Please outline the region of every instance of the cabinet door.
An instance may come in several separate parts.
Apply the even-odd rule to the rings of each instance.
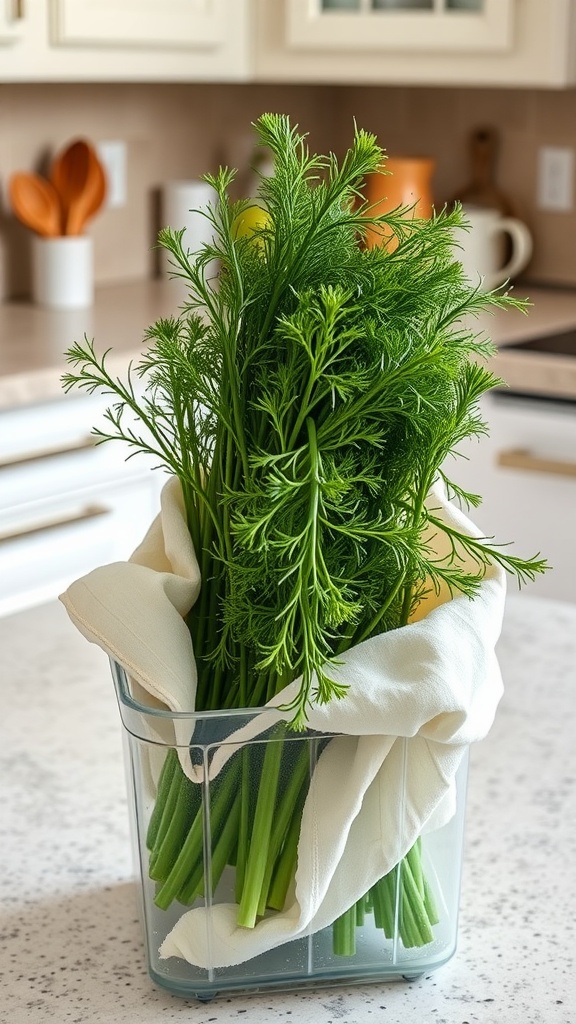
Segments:
[[[60,45],[93,45],[193,48],[217,46],[225,40],[225,0],[51,0],[51,28],[54,42]]]
[[[508,49],[512,42],[513,0],[311,0],[288,0],[287,36],[289,45],[318,49],[395,51],[492,52]]]
[[[0,4],[0,46],[8,45],[15,42],[21,34],[23,29],[23,15],[22,0],[3,0]]]
[[[553,87],[572,85],[576,79],[576,3],[572,0],[274,0],[254,0],[256,7],[254,57],[257,77],[264,81],[287,81],[349,83],[355,84],[466,85]]]
[[[241,80],[248,77],[248,5],[252,0],[0,0],[0,82],[57,82],[218,81]]]

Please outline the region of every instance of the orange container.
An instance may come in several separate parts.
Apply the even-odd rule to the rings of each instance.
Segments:
[[[393,210],[402,205],[414,206],[409,216],[419,218],[429,218],[433,211],[433,200],[431,186],[431,181],[435,168],[435,161],[430,158],[408,157],[391,157],[386,160],[383,166],[390,173],[368,175],[366,179],[365,196],[372,208],[372,215],[381,215]],[[387,243],[389,248],[394,248],[393,233],[369,228],[366,238],[366,243],[368,248]]]

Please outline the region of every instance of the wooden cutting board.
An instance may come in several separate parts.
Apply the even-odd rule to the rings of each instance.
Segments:
[[[496,209],[504,216],[513,216],[515,212],[511,200],[496,184],[496,168],[499,145],[499,139],[495,128],[489,127],[480,127],[473,130],[469,137],[468,143],[470,178],[452,197],[452,202],[459,201],[464,204]]]

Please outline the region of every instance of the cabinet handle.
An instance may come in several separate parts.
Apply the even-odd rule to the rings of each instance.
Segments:
[[[24,6],[24,0],[13,0],[13,6],[14,16],[13,14],[15,20],[19,20],[24,19],[25,15]]]
[[[540,472],[563,476],[576,477],[576,462],[569,462],[536,455],[526,449],[510,449],[501,451],[497,455],[497,464],[504,467],[520,469],[531,472]]]
[[[42,449],[27,453],[9,455],[0,460],[0,469],[17,466],[50,458],[61,455],[72,454],[78,452],[82,452],[94,447],[96,443],[95,438],[89,436],[77,442],[55,448]]]
[[[0,545],[39,533],[46,532],[93,519],[100,516],[110,514],[111,509],[98,505],[88,505],[79,511],[69,515],[32,524],[19,530],[0,532]]]

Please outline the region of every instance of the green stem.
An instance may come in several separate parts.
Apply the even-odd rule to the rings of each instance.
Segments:
[[[164,832],[161,841],[155,845],[149,868],[150,877],[162,882],[167,878],[177,858],[183,843],[193,815],[194,790],[194,786],[178,767],[177,771],[174,777],[177,782],[178,788],[176,799],[167,828]]]
[[[431,925],[435,925],[439,923],[440,918],[432,889],[426,875],[424,875],[424,903],[427,915]]]
[[[433,940],[433,935],[423,899],[418,887],[408,860],[406,857],[402,862],[401,867],[402,906],[401,923],[401,936],[403,944],[406,948],[425,945]]]
[[[167,801],[172,781],[178,762],[178,756],[175,749],[171,748],[167,751],[158,781],[157,792],[154,807],[149,821],[146,838],[146,845],[149,850],[153,850],[156,841],[164,807]]]
[[[157,806],[161,812],[159,822],[155,829],[155,835],[154,844],[151,850],[150,857],[150,869],[151,877],[155,877],[152,872],[155,860],[167,834],[179,799],[181,778],[181,770],[179,764],[172,774],[169,789],[166,795],[165,801],[162,803],[157,800]]]
[[[415,500],[412,515],[412,523],[415,528],[420,524],[426,498],[429,492],[435,474],[432,469],[425,477],[421,484]],[[407,625],[412,607],[413,588],[412,582],[405,587],[399,626]]]
[[[258,911],[259,916],[263,916],[268,904],[268,896],[274,869],[284,841],[289,831],[291,822],[297,822],[299,831],[301,813],[308,787],[310,760],[307,739],[302,742],[294,741],[286,746],[290,747],[287,753],[291,753],[292,743],[297,743],[300,748],[296,761],[290,768],[290,776],[285,790],[276,808],[273,823],[268,857],[262,887]]]
[[[335,955],[342,956],[353,956],[356,951],[355,933],[356,923],[356,904],[354,904],[333,922],[333,951]]]
[[[265,751],[259,788],[242,895],[237,917],[238,925],[251,928],[255,925],[269,850],[271,832],[275,806],[283,747],[283,743],[280,738],[271,738],[265,742]],[[281,726],[278,732],[283,732],[285,727]]]
[[[176,860],[167,878],[156,894],[155,903],[160,908],[166,910],[172,902],[183,890],[196,889],[203,879],[203,851],[204,817],[202,806],[194,819]],[[215,790],[210,809],[211,831],[213,836],[217,835],[229,813],[238,781],[237,763],[235,759],[224,771],[224,778],[211,785]]]
[[[226,820],[221,834],[212,852],[207,872],[207,878],[210,889],[211,898],[213,898],[224,869],[231,859],[237,841],[241,807],[240,794],[237,794]],[[205,895],[205,885],[201,884],[198,888],[198,895]]]
[[[244,883],[249,846],[250,798],[250,785],[251,781],[250,770],[250,746],[245,746],[241,752],[241,772],[240,813],[238,833],[238,842],[235,881],[235,898],[238,905],[241,899]]]
[[[345,637],[339,645],[336,654],[345,653],[351,647],[356,645],[371,637],[376,631],[380,623],[402,587],[406,576],[405,568],[400,574],[396,582],[390,591],[386,600],[380,607],[367,626],[360,630],[352,637]]]
[[[373,905],[374,921],[377,928],[381,928],[384,932],[386,938],[392,938],[394,933],[394,914],[395,894],[394,873],[390,872],[376,883],[371,889],[370,893]]]
[[[412,872],[413,877],[418,890],[423,898],[425,893],[424,880],[421,859],[421,853],[418,839],[408,852],[405,859],[408,863]]]
[[[301,822],[301,815],[307,789],[303,788],[299,802],[291,819],[287,835],[279,858],[275,867],[267,899],[267,905],[271,910],[283,911],[285,904],[288,890],[294,878],[297,861],[297,853]]]

